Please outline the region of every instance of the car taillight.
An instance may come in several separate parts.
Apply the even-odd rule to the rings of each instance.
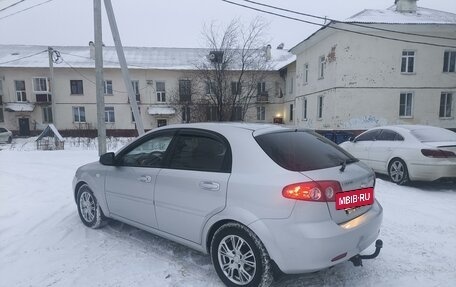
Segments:
[[[421,149],[421,152],[424,156],[434,158],[451,158],[456,157],[456,154],[453,152],[444,150],[436,149]]]
[[[288,185],[283,188],[282,195],[286,198],[299,200],[319,202],[324,202],[335,201],[335,194],[342,191],[339,181],[314,181],[312,182],[304,182]]]

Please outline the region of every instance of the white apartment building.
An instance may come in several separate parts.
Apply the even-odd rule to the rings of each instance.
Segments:
[[[386,124],[424,124],[456,129],[455,109],[456,95],[456,14],[418,7],[415,0],[396,0],[393,6],[384,10],[365,10],[342,22],[333,21],[294,47],[290,51],[297,56],[296,62],[288,66],[287,77],[294,86],[285,97],[283,111],[285,122],[315,129],[339,129],[358,130]]]
[[[95,85],[94,52],[91,47],[52,47],[60,54],[54,54],[54,91],[51,90],[51,77],[48,47],[35,46],[1,45],[0,50],[0,125],[9,129],[20,135],[35,134],[52,122],[63,135],[96,135],[96,92]],[[200,97],[209,91],[195,83],[196,63],[207,58],[209,50],[205,49],[179,48],[149,48],[125,47],[125,53],[133,87],[143,123],[146,130],[168,124],[192,121],[191,109],[177,107],[171,104],[177,97]],[[135,130],[135,125],[116,53],[114,47],[104,47],[104,82],[105,118],[108,134],[130,134]],[[293,61],[295,57],[287,51],[274,49],[270,60],[273,69],[268,71],[264,81],[258,84],[258,97],[246,114],[246,121],[272,122],[274,116],[280,112],[282,107],[281,92],[284,80],[279,76],[278,70]]]

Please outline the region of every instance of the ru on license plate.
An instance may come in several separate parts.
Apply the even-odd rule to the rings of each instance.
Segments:
[[[355,190],[345,192],[341,192],[337,193],[335,198],[336,202],[336,209],[338,210],[354,208],[362,206],[369,205],[373,204],[374,200],[374,187],[369,187],[371,188],[366,188]]]

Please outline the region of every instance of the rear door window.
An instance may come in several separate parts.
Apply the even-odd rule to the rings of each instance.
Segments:
[[[357,143],[359,141],[374,141],[381,131],[379,128],[378,130],[376,130],[368,131],[358,136],[356,139]]]
[[[179,134],[176,139],[173,150],[170,155],[168,167],[172,169],[182,169],[203,171],[216,172],[231,172],[231,154],[229,146],[226,141],[221,140],[217,137],[210,134],[196,132],[196,133],[186,131]]]
[[[271,159],[284,168],[293,171],[305,171],[328,168],[338,166],[345,162],[346,163],[356,162],[357,160],[345,151],[326,138],[311,131],[288,131],[284,132],[279,132],[260,135],[255,138],[260,146]]]
[[[381,133],[377,136],[376,140],[383,141],[398,141],[403,140],[403,137],[401,136],[397,133],[391,130],[385,129],[383,129]]]

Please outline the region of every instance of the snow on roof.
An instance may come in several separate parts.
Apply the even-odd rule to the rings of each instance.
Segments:
[[[404,12],[396,11],[396,4],[386,9],[367,9],[360,12],[345,20],[344,22],[359,23],[374,23],[397,24],[456,24],[456,14],[453,13],[436,10],[420,7],[418,7],[416,13]]]
[[[25,103],[18,102],[14,102],[16,103],[5,103],[5,109],[8,110],[16,112],[32,112],[34,109],[35,105],[33,103],[23,102]]]
[[[176,111],[173,107],[160,105],[153,105],[148,108],[148,114],[151,115],[173,115],[177,112]]]
[[[124,47],[124,52],[129,68],[136,69],[188,70],[195,70],[198,63],[206,59],[211,49],[203,48],[172,48],[150,47]],[[23,45],[0,45],[0,67],[32,67],[43,68],[49,66],[47,46]],[[53,46],[53,49],[59,52],[64,61],[58,64],[54,64],[55,69],[60,67],[67,68],[71,67],[80,68],[94,68],[94,59],[90,58],[90,46]],[[285,50],[272,49],[272,54],[271,65],[273,70],[277,70],[282,68],[295,60],[295,56]],[[104,68],[120,68],[115,47],[104,47],[103,52]]]
[[[38,137],[36,140],[37,141],[43,138],[44,137],[51,136],[53,135],[57,137],[60,141],[64,141],[64,139],[53,124],[49,124]]]

